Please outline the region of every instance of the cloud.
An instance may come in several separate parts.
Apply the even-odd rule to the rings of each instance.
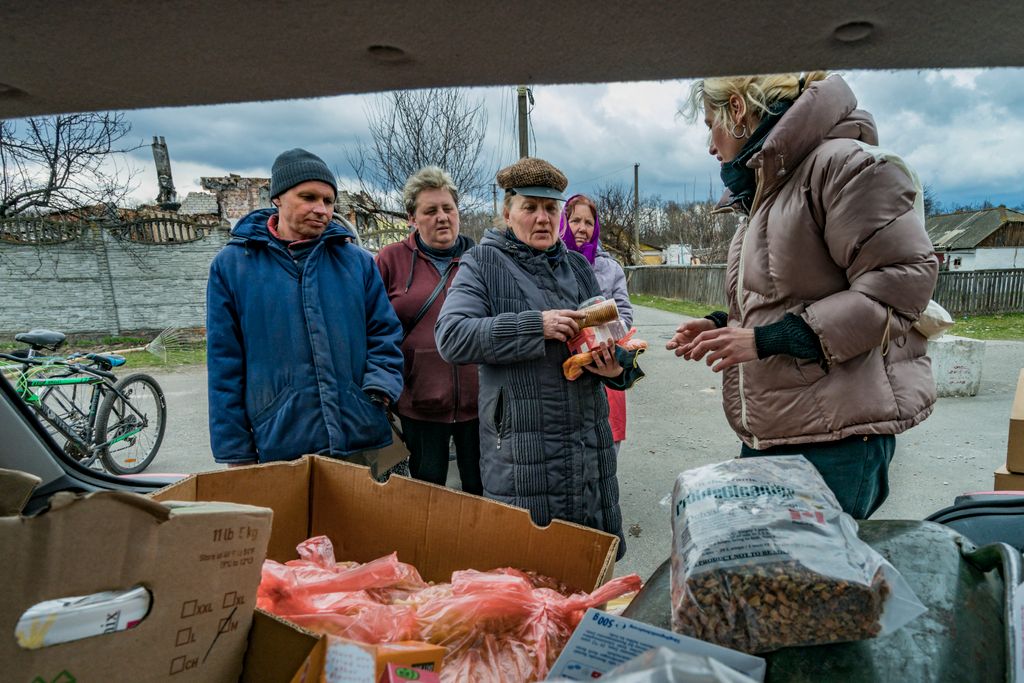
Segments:
[[[1024,69],[971,69],[932,71],[855,71],[843,72],[863,107],[875,116],[882,145],[906,157],[945,205],[985,200],[1024,204]],[[688,91],[689,80],[532,87],[530,152],[548,159],[567,172],[571,190],[589,192],[612,182],[632,186],[634,162],[640,164],[641,192],[681,200],[717,195],[721,188],[717,163],[707,152],[707,133],[701,120],[691,124],[676,115]],[[322,156],[343,177],[354,178],[346,153],[367,137],[366,113],[374,95],[357,95],[331,98],[132,111],[127,114],[139,139],[146,144],[153,134],[166,137],[179,195],[198,187],[199,176],[231,173],[268,176],[273,159],[283,150],[300,145]],[[490,174],[518,157],[515,87],[469,89],[466,95],[483,101],[488,113],[488,141],[483,163]],[[132,155],[132,163],[142,170],[137,197],[150,201],[157,193],[152,158],[147,145]]]

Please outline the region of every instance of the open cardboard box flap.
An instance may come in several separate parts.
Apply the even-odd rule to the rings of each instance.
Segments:
[[[273,508],[274,522],[267,557],[281,562],[296,558],[295,545],[312,536],[325,535],[332,539],[337,559],[367,562],[397,551],[400,560],[415,566],[427,581],[449,581],[453,571],[465,569],[487,570],[509,566],[532,570],[558,578],[576,590],[591,591],[612,577],[618,540],[615,536],[558,520],[543,528],[534,525],[525,510],[404,477],[392,477],[387,483],[378,483],[369,476],[367,468],[318,456],[307,456],[299,460],[194,475],[152,495],[156,500],[219,500]]]
[[[22,511],[29,500],[32,492],[41,481],[39,477],[24,472],[0,468],[0,516],[17,515]]]
[[[281,562],[296,558],[295,545],[312,536],[325,535],[331,538],[337,559],[367,562],[397,551],[399,559],[416,567],[425,580],[437,582],[449,581],[453,571],[466,569],[487,570],[511,566],[557,578],[574,589],[590,592],[612,577],[618,540],[615,536],[558,520],[543,528],[535,526],[525,510],[431,484],[393,475],[385,484],[371,479],[368,468],[318,456],[307,456],[299,460],[194,475],[152,495],[158,500],[220,500],[273,508],[274,520],[267,556]],[[317,642],[315,636],[257,610],[242,680],[289,680]]]
[[[1020,372],[1010,416],[1007,452],[1006,469],[1010,472],[1024,475],[1024,368]]]
[[[0,546],[5,552],[0,568],[0,584],[6,588],[0,608],[0,659],[10,680],[54,680],[63,670],[79,681],[131,680],[218,681],[236,680],[240,672],[273,514],[269,509],[242,505],[157,502],[147,497],[121,492],[102,492],[81,496],[68,493],[55,494],[46,510],[30,518],[15,514],[0,517]],[[130,589],[142,585],[150,594],[150,611],[135,628],[95,636],[25,650],[14,637],[19,620],[29,608],[44,601]],[[56,633],[53,621],[31,622],[32,642],[37,644]],[[12,480],[0,475],[0,486]]]

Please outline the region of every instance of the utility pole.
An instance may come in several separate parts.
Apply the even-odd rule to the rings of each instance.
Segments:
[[[498,214],[497,211],[497,187],[496,183],[492,183],[492,218],[496,218]]]
[[[525,86],[518,86],[517,91],[518,124],[519,142],[519,149],[520,159],[529,156],[529,146],[527,124],[527,104],[528,88]]]
[[[640,254],[640,242],[639,238],[640,230],[640,215],[639,192],[638,176],[639,170],[639,163],[634,163],[634,240],[636,244],[638,255]]]

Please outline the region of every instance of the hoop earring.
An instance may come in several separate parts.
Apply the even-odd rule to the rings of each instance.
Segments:
[[[733,125],[729,131],[731,136],[737,139],[743,139],[749,136],[749,134],[745,122],[742,126],[742,133],[736,133],[738,125]]]

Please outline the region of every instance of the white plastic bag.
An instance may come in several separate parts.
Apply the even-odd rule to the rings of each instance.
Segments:
[[[782,647],[857,640],[893,631],[926,610],[892,565],[857,536],[857,523],[841,509],[833,493],[810,462],[800,455],[738,459],[689,470],[677,476],[673,497],[672,626],[676,632],[749,653],[770,651]]]
[[[648,651],[613,669],[601,677],[602,683],[756,683],[752,679],[732,669],[713,658],[674,651],[664,647],[660,647]]]
[[[955,324],[948,311],[934,300],[930,300],[928,304],[917,321],[913,322],[913,327],[917,329],[923,336],[930,340],[936,339],[940,337]]]

